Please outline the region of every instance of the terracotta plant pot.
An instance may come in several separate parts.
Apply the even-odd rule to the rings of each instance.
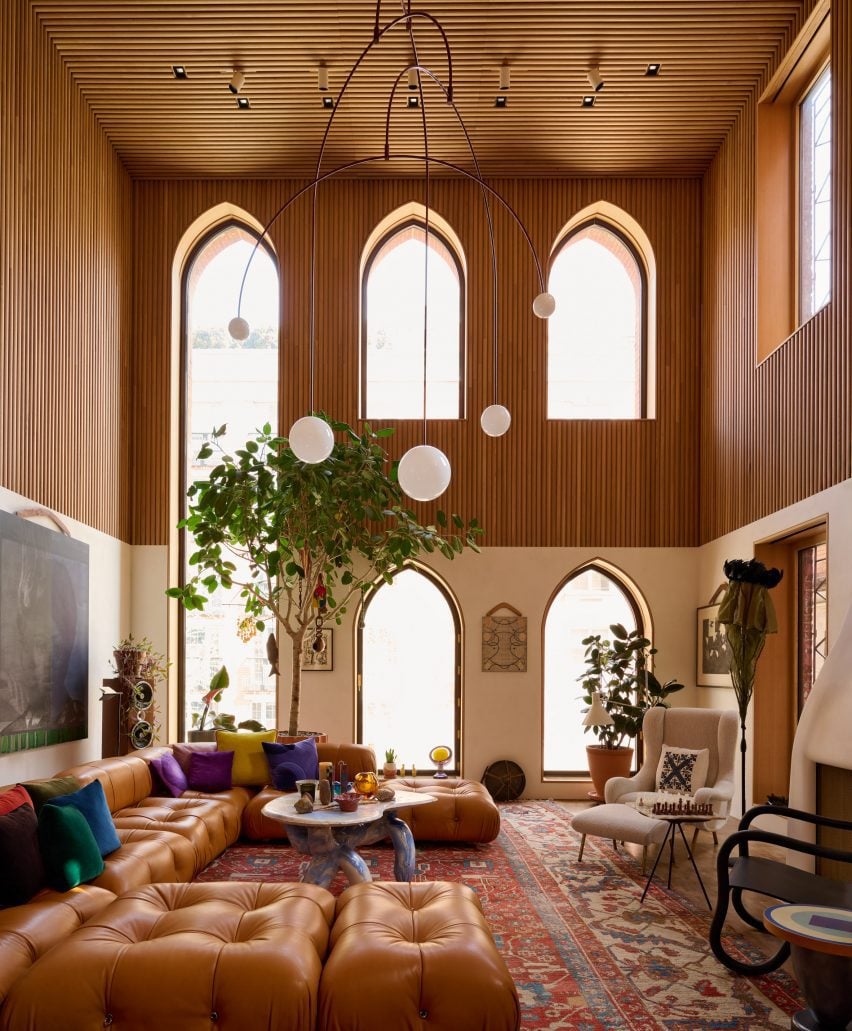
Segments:
[[[314,737],[318,745],[327,743],[328,739],[327,734],[311,731],[300,732],[295,735],[290,735],[283,731],[276,734],[276,742],[280,744],[290,744],[295,743],[309,737]]]
[[[397,767],[395,763],[385,763],[382,770],[384,779],[394,779],[397,775]]]
[[[187,740],[192,743],[201,742],[215,742],[216,738],[216,733],[215,729],[207,729],[203,730],[189,730],[187,733]]]
[[[633,749],[628,747],[608,748],[598,745],[587,745],[586,748],[590,775],[594,785],[594,796],[596,800],[604,801],[605,793],[605,784],[610,778],[620,776],[625,777],[630,775],[630,770],[633,754]]]

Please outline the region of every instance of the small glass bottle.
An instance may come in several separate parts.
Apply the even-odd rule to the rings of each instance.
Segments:
[[[415,778],[417,775],[417,771],[416,766],[412,764],[411,769],[411,777]]]

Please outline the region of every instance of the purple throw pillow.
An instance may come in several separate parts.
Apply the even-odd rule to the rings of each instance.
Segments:
[[[189,764],[191,755],[197,752],[206,752],[215,751],[217,746],[215,741],[191,742],[176,743],[171,745],[172,753],[174,757],[183,771],[185,776],[189,777]]]
[[[230,790],[232,786],[232,771],[234,756],[234,751],[214,751],[210,752],[195,752],[190,755],[188,785],[190,789],[209,793],[213,793]]]
[[[172,797],[178,797],[188,788],[188,778],[173,755],[167,754],[150,760],[150,768],[156,784],[158,780],[157,788]]]
[[[295,791],[295,781],[299,779],[314,779],[318,777],[318,758],[316,740],[313,736],[290,744],[263,742],[263,748],[269,764],[272,783],[278,790]]]

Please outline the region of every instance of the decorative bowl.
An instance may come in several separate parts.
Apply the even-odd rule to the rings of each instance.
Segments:
[[[340,794],[336,800],[341,811],[346,812],[356,812],[360,801],[360,795],[354,791]]]
[[[356,775],[354,779],[354,786],[357,793],[367,799],[374,797],[379,787],[377,776],[371,772],[361,772]]]

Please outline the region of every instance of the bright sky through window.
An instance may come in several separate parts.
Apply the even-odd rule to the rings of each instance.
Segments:
[[[368,266],[366,290],[366,346],[363,359],[366,363],[364,411],[368,419],[414,419],[423,417],[423,345],[425,232],[418,226],[404,228],[384,243]],[[434,233],[430,233],[429,263],[427,405],[429,418],[460,418],[460,326],[461,287],[457,265],[447,247]]]
[[[553,263],[548,286],[557,301],[556,311],[548,323],[548,419],[634,419],[642,416],[642,313],[640,269],[631,251],[617,235],[598,225],[591,225],[573,235],[561,248]]]
[[[800,107],[800,312],[802,321],[809,318],[830,300],[831,280],[831,84],[830,67],[826,67],[806,95]]]

